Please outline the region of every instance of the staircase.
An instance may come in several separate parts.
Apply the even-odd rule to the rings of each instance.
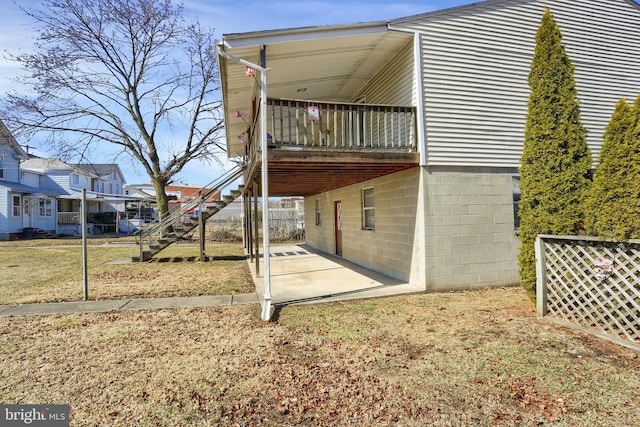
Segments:
[[[40,229],[35,229],[33,239],[53,239],[57,238],[57,235],[48,231],[47,231]]]
[[[140,255],[132,257],[132,262],[145,262],[172,244],[184,238],[199,225],[199,220],[194,220],[187,222],[183,221],[185,213],[193,209],[198,209],[205,204],[200,202],[221,191],[242,176],[245,166],[237,166],[203,187],[198,197],[190,199],[174,209],[158,223],[150,227],[142,229],[139,235]],[[230,191],[230,195],[223,196],[222,200],[216,201],[199,210],[199,214],[204,222],[228,205],[245,192],[241,185],[238,189]]]

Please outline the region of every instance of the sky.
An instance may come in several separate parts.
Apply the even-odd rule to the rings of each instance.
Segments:
[[[402,1],[384,0],[269,1],[259,0],[231,1],[209,0],[183,0],[186,17],[196,17],[203,25],[214,28],[216,39],[221,39],[224,34],[309,26],[343,24],[394,19],[472,3],[475,0],[406,0]],[[39,8],[40,0],[5,0],[3,6],[3,24],[0,28],[0,97],[4,96],[9,89],[16,85],[11,81],[22,73],[18,65],[4,60],[6,52],[15,53],[28,51],[32,48],[37,34],[36,29],[20,9],[18,5],[29,8]],[[226,163],[221,166],[214,163],[194,163],[188,165],[174,180],[187,185],[202,186],[213,180],[232,165]],[[117,161],[122,169],[128,184],[150,182],[142,167],[120,157]],[[91,160],[97,163],[112,162],[108,153]],[[17,141],[20,143],[38,146],[36,141]],[[48,156],[47,151],[37,150],[37,155]]]

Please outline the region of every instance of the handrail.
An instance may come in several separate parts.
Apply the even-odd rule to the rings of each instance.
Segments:
[[[168,216],[161,218],[159,222],[148,228],[142,230],[141,235],[141,239],[145,236],[150,238],[155,234],[161,234],[161,231],[166,230],[182,217],[185,210],[189,210],[198,206],[202,198],[206,199],[241,177],[245,167],[244,165],[238,165],[223,174],[204,186],[199,192],[197,197],[193,197],[186,200],[186,205],[183,201],[178,208],[173,210]]]
[[[397,105],[333,102],[305,100],[268,98],[268,120],[267,129],[270,147],[299,150],[315,149],[328,150],[359,150],[417,152],[417,136],[416,107],[408,105]]]

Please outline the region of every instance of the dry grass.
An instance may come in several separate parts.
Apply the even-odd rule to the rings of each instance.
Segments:
[[[637,353],[538,320],[524,291],[512,288],[459,293],[418,295],[363,301],[287,307],[276,313],[276,320],[268,324],[260,321],[258,305],[227,308],[184,309],[0,319],[0,401],[8,403],[71,403],[72,426],[90,425],[141,426],[241,425],[289,425],[510,426],[517,425],[602,426],[634,426],[640,418],[640,361]]]
[[[0,242],[0,248],[6,248],[13,247],[17,248],[22,247],[39,247],[62,246],[80,246],[82,243],[82,238],[75,236],[70,237],[61,237],[53,239],[38,239],[26,240],[4,241]],[[102,236],[88,236],[87,240],[87,244],[92,246],[112,243],[133,244],[137,242],[136,236],[120,236],[116,237]]]
[[[150,263],[108,264],[112,261],[137,255],[137,246],[115,245],[104,245],[105,240],[93,240],[95,244],[87,247],[89,299],[115,299],[119,298],[237,294],[255,291],[244,257],[241,245],[216,245],[206,247],[206,254],[214,259],[208,262],[199,262],[199,247],[195,245],[179,245],[168,248],[159,255],[157,260]],[[0,277],[4,278],[0,291],[0,304],[64,301],[78,301],[83,299],[82,248],[76,240],[66,245],[46,245],[46,242],[57,243],[63,240],[57,239],[47,241],[28,241],[30,245],[36,243],[41,246],[16,246],[14,241],[0,244]]]

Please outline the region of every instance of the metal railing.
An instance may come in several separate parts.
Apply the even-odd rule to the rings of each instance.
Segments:
[[[159,222],[141,228],[139,232],[140,237],[141,259],[145,240],[150,247],[157,240],[163,238],[165,233],[184,226],[183,219],[185,212],[200,208],[204,204],[203,201],[210,198],[232,183],[241,178],[244,171],[244,165],[240,165],[231,169],[221,176],[212,181],[203,187],[198,194],[193,196],[179,204],[170,208],[169,213],[164,215]],[[196,224],[190,224],[189,229],[195,228]],[[201,210],[200,215],[206,215]]]
[[[401,106],[354,103],[333,103],[288,99],[268,99],[267,124],[268,142],[271,147],[296,149],[312,148],[346,150],[386,150],[416,152],[417,148],[416,125],[416,108],[411,106]]]

